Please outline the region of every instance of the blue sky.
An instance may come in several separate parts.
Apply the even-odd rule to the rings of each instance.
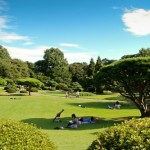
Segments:
[[[44,51],[52,47],[59,48],[64,54],[69,63],[78,62],[89,62],[92,57],[96,62],[98,55],[102,59],[106,58],[111,59],[120,59],[124,55],[133,54],[138,53],[141,48],[148,48],[150,44],[150,0],[0,0],[0,44],[6,48],[12,58],[18,58],[24,61],[34,62],[43,59]]]

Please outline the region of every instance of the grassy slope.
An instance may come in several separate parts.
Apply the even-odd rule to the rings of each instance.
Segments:
[[[54,141],[58,147],[58,150],[83,150],[87,148],[96,137],[96,133],[107,127],[111,126],[115,123],[117,123],[121,120],[127,117],[135,116],[139,116],[140,114],[138,110],[133,107],[130,103],[122,102],[122,108],[119,110],[114,110],[106,109],[107,105],[111,105],[115,102],[107,100],[101,100],[100,97],[95,99],[82,99],[70,98],[66,99],[63,94],[61,97],[47,95],[43,96],[39,95],[40,96],[29,96],[15,97],[15,100],[9,98],[13,98],[13,96],[0,96],[0,118],[7,118],[35,124],[39,128],[41,128],[44,132],[48,133],[52,141]],[[54,127],[59,126],[65,126],[71,118],[71,113],[75,113],[78,116],[97,116],[101,118],[101,124],[91,124],[81,125],[80,128],[76,129],[54,130]],[[62,108],[66,110],[62,113],[62,123],[52,123],[51,121],[57,112],[61,110]],[[81,108],[77,106],[80,104],[85,105],[87,108]]]

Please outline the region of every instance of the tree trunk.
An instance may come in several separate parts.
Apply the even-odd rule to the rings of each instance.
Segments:
[[[29,85],[29,96],[31,96],[31,88],[33,87]]]
[[[146,111],[142,109],[140,109],[141,115],[142,118],[146,117],[150,117],[150,109],[147,109]]]

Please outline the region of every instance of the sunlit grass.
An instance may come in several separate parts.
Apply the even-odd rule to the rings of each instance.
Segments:
[[[83,150],[87,148],[96,137],[96,133],[106,128],[111,126],[115,123],[118,123],[126,118],[135,117],[140,115],[139,111],[130,103],[125,101],[121,101],[122,108],[118,110],[107,109],[107,105],[113,105],[118,95],[93,95],[93,97],[82,97],[78,99],[74,97],[70,98],[65,98],[65,93],[55,93],[54,95],[49,93],[44,93],[40,95],[32,93],[32,96],[0,96],[0,107],[1,105],[0,114],[0,118],[7,118],[11,119],[35,124],[39,128],[41,128],[43,132],[45,132],[49,135],[51,140],[58,146],[58,150]],[[73,129],[55,130],[54,128],[57,126],[65,126],[71,118],[71,113],[75,113],[78,117],[85,116],[96,116],[101,118],[100,124],[88,124],[82,125],[77,129]],[[53,123],[52,120],[58,111],[59,112],[62,108],[65,110],[62,114],[61,119],[62,117],[62,123]],[[86,106],[86,108],[77,107],[79,104]],[[107,100],[114,96],[116,98],[113,100]]]

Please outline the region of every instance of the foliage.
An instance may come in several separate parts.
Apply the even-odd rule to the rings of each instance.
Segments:
[[[93,58],[91,58],[90,63],[88,67],[88,75],[89,77],[94,75],[95,71],[95,63]]]
[[[122,59],[130,58],[139,57],[150,57],[150,48],[144,49],[146,48],[143,48],[139,50],[139,53],[131,55],[125,55],[120,58]]]
[[[11,93],[15,93],[17,91],[15,87],[9,87],[6,91],[6,92]]]
[[[22,123],[24,122],[19,122],[11,120],[1,119],[0,122],[0,149],[3,150],[9,149],[10,150],[20,149],[41,150],[56,150],[56,147],[52,141],[51,142],[47,134],[43,133],[38,129],[35,127],[28,124]]]
[[[68,86],[67,85],[63,83],[59,83],[56,88],[56,89],[61,90],[68,90]]]
[[[20,93],[27,93],[27,91],[25,90],[21,90]]]
[[[7,91],[5,92],[11,93],[15,93],[17,90],[16,86],[14,85],[8,85],[3,89]]]
[[[35,78],[35,64],[27,61],[26,63],[27,63],[29,70],[29,74],[31,78]]]
[[[44,73],[44,75],[49,77],[58,83],[64,83],[68,85],[71,81],[71,77],[69,71],[69,66],[67,61],[64,57],[64,55],[62,51],[61,51],[57,48],[52,48],[45,50],[45,53],[43,59],[44,57],[44,60],[37,63],[36,64],[36,69],[39,70],[40,70],[40,72]]]
[[[29,72],[28,67],[26,63],[18,59],[0,59],[0,76],[4,78],[15,79],[25,77],[29,77]]]
[[[129,121],[126,121],[120,124],[121,125],[116,125],[113,127],[106,129],[98,134],[97,137],[97,139],[93,141],[93,143],[89,146],[88,150],[114,150],[118,149],[127,150],[139,150],[143,149],[148,150],[150,147],[150,118],[145,118],[141,119],[133,119]]]
[[[103,65],[102,61],[100,57],[101,56],[98,56],[95,67],[95,72],[99,71],[100,69]]]
[[[106,58],[102,59],[103,66],[104,65],[108,65],[116,61],[117,60],[110,60]]]
[[[74,91],[79,91],[77,90],[82,91],[83,91],[83,89],[81,85],[77,82],[73,82],[71,85],[71,89]]]
[[[110,88],[114,88],[123,96],[133,101],[139,110],[140,110],[141,114],[142,117],[149,116],[150,116],[150,107],[148,98],[150,94],[150,57],[140,57],[136,58],[133,58],[123,59],[112,64],[104,67],[95,75],[95,81],[97,85],[105,85],[105,87]]]
[[[4,85],[2,86],[7,85],[7,81],[5,79],[1,78],[0,79],[0,85]]]
[[[90,96],[95,95],[93,93],[89,92],[80,92],[80,96]]]
[[[7,50],[7,49],[0,45],[0,59],[11,59],[11,58]]]
[[[87,63],[74,63],[69,65],[69,70],[71,74],[72,78],[72,81],[75,82],[79,82],[79,83],[83,81],[85,77],[86,75],[87,77],[87,71],[88,67]]]
[[[19,79],[17,80],[18,84],[25,85],[27,86],[29,93],[29,95],[31,95],[31,91],[32,87],[39,87],[43,86],[43,83],[38,80],[34,78],[27,78],[23,79]]]
[[[38,92],[38,88],[34,87],[32,87],[31,90],[31,92]]]

